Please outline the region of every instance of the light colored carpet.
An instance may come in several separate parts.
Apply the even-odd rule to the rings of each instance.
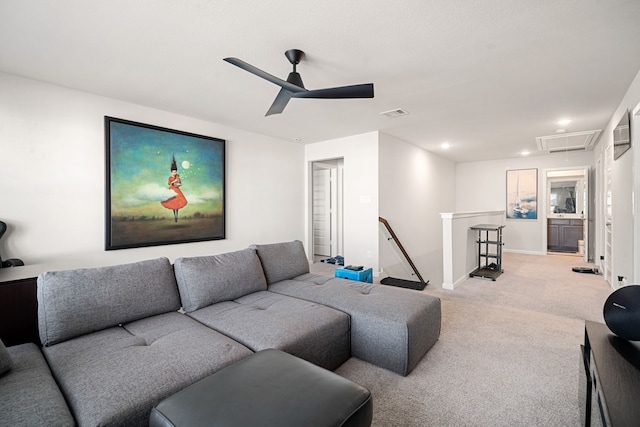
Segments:
[[[504,272],[496,281],[476,278],[466,280],[453,291],[446,291],[431,283],[423,292],[442,298],[442,331],[439,340],[410,375],[403,377],[354,358],[347,361],[335,372],[368,388],[373,393],[374,405],[373,426],[579,426],[578,396],[579,346],[584,340],[584,319],[603,322],[602,307],[611,289],[600,275],[574,273],[571,267],[587,265],[578,257],[560,255],[540,256],[505,253],[503,258]],[[313,266],[311,271],[330,272],[331,266]]]

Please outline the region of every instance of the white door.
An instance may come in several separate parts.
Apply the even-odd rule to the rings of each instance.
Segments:
[[[331,256],[331,169],[314,169],[313,174],[313,234],[314,256]]]
[[[582,198],[583,204],[582,208],[583,226],[583,241],[584,257],[583,255],[584,262],[589,262],[589,220],[590,216],[589,207],[589,169],[585,167],[584,172],[584,177],[582,181],[582,188],[583,194]]]
[[[612,281],[613,252],[612,245],[612,176],[613,148],[610,144],[605,151],[604,158],[604,230],[605,238],[603,268],[604,279],[611,285]]]

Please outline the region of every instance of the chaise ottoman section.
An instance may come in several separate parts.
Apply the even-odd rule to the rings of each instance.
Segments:
[[[299,280],[286,280],[270,285],[270,291],[319,303],[348,313],[351,317],[351,351],[354,356],[402,375],[408,375],[438,339],[441,326],[441,299],[415,291],[398,288],[388,288],[383,285],[365,283],[343,279],[332,278],[319,285],[311,281]]]
[[[257,251],[266,275],[269,291],[321,304],[347,313],[351,318],[351,355],[403,375],[408,375],[438,339],[441,327],[441,299],[415,291],[317,275],[309,273],[308,261],[301,241],[250,246]]]
[[[328,369],[335,369],[350,357],[350,319],[348,315],[340,311],[311,302],[267,291],[266,279],[258,256],[252,248],[213,256],[183,258],[177,259],[174,264],[177,281],[185,312],[193,319],[228,336],[255,351],[271,348],[282,350]]]
[[[0,353],[5,352],[9,365],[6,371],[0,368],[0,425],[16,427],[51,426],[74,426],[75,422],[43,356],[39,347],[32,343],[23,344],[5,348],[0,340]]]
[[[370,392],[365,388],[334,373],[278,350],[269,349],[259,352],[215,374],[196,383],[159,403],[151,412],[150,427],[191,426],[253,426],[272,427],[295,426],[334,427],[367,427],[371,425],[373,404]]]

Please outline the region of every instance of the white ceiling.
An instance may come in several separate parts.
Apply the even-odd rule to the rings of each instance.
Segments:
[[[379,130],[458,162],[515,157],[524,149],[540,155],[535,138],[554,134],[560,126],[572,133],[604,128],[640,68],[640,0],[397,0],[318,0],[314,1],[262,0],[0,0],[0,71],[223,124],[287,140],[298,138],[308,143]],[[221,60],[228,56],[235,56],[285,80],[292,68],[283,53],[293,47],[307,52],[298,69],[308,89],[374,82],[375,99],[333,100],[293,99],[281,115],[264,116],[280,88]],[[390,119],[378,113],[399,107],[410,114]],[[563,127],[555,122],[567,116],[574,121]],[[446,152],[439,145],[446,140],[452,145]]]

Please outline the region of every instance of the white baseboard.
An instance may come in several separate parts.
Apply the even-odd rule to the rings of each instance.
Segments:
[[[515,253],[519,254],[536,255],[547,255],[547,251],[541,252],[543,251],[530,251],[511,249],[503,249],[503,252]]]
[[[461,277],[453,283],[447,283],[443,282],[442,284],[442,288],[448,290],[455,290],[455,287],[462,283],[463,282],[468,278],[470,277],[470,274],[473,270]]]

